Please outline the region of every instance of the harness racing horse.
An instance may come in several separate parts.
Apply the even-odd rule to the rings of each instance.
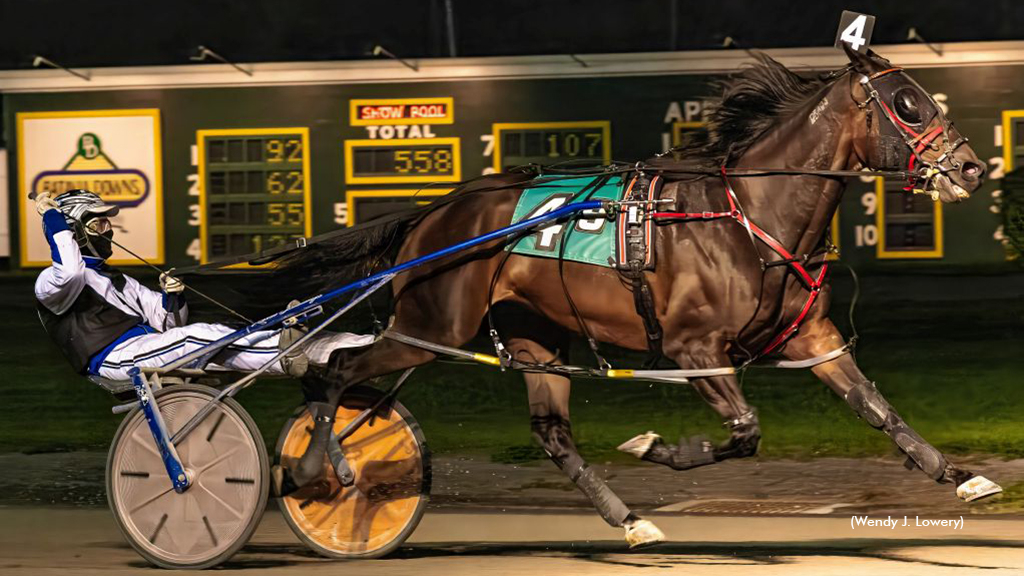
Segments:
[[[662,353],[681,368],[704,369],[738,366],[782,336],[775,349],[791,361],[811,360],[845,347],[844,339],[827,316],[831,291],[827,283],[809,283],[789,265],[765,266],[783,254],[751,233],[753,227],[765,232],[804,266],[811,277],[821,279],[826,234],[851,170],[909,170],[920,175],[913,184],[942,202],[960,202],[981,185],[986,168],[929,95],[904,72],[882,58],[848,51],[849,66],[814,80],[801,77],[766,56],[723,83],[723,99],[709,117],[707,142],[686,151],[684,161],[664,156],[652,160],[643,168],[666,179],[660,196],[681,212],[715,211],[730,217],[683,223],[659,222],[653,242],[660,256],[656,270],[645,272],[663,334]],[[302,386],[315,421],[311,446],[294,469],[276,471],[280,491],[287,493],[320,477],[334,410],[346,388],[375,377],[427,363],[436,357],[433,352],[386,337],[388,331],[455,348],[474,338],[491,306],[496,306],[496,325],[513,359],[535,366],[562,364],[570,336],[582,330],[561,281],[594,340],[633,350],[647,350],[648,341],[628,284],[612,268],[507,253],[505,240],[477,250],[412,270],[394,279],[393,316],[384,336],[367,348],[335,350],[325,370],[305,379]],[[357,262],[404,262],[507,225],[530,175],[510,173],[478,178],[410,216],[385,218],[375,227],[306,248],[282,264],[284,275],[303,270],[323,281],[336,280],[342,269]],[[532,433],[556,465],[586,494],[609,525],[624,527],[631,546],[654,543],[664,537],[654,525],[631,512],[577,453],[570,426],[568,377],[538,370],[526,372]],[[840,354],[814,366],[812,371],[869,424],[887,434],[913,465],[937,482],[952,484],[964,500],[995,493],[998,486],[954,464],[913,430],[860,370],[850,354]],[[718,446],[698,438],[674,447],[649,432],[619,447],[643,459],[681,470],[756,454],[761,436],[756,410],[745,401],[735,374],[692,379],[692,384],[731,429],[730,439]]]

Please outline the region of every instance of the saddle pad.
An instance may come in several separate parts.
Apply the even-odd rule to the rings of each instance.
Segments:
[[[609,267],[613,266],[616,254],[615,222],[607,218],[603,209],[583,211],[579,219],[566,223],[560,223],[545,227],[515,243],[512,250],[517,254],[555,258],[559,257],[563,235],[568,234],[563,255],[566,260]],[[533,188],[526,188],[520,197],[512,219],[513,223],[538,216],[564,206],[570,199],[597,179],[593,177],[563,179],[545,183]],[[623,192],[622,177],[613,177],[591,193],[587,192],[573,202],[599,199],[620,200]]]

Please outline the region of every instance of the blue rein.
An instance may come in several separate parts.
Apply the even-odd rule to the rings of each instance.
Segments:
[[[350,292],[372,287],[385,278],[389,280],[396,275],[438,259],[499,239],[515,235],[584,210],[597,209],[605,205],[603,201],[593,200],[568,204],[550,212],[525,220],[510,225],[413,259],[367,277],[311,298],[293,307],[260,320],[221,338],[167,365],[164,369],[174,369],[183,367],[202,368],[219,352],[230,344],[255,332],[273,327],[295,317],[308,313],[328,302]]]

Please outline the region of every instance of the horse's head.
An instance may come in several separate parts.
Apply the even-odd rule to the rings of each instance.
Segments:
[[[987,166],[978,157],[932,97],[902,69],[871,53],[865,55],[852,50],[844,43],[851,65],[854,97],[866,124],[866,129],[854,144],[855,152],[865,167],[877,170],[903,170],[913,172],[918,176],[912,186],[944,202],[958,202],[969,197],[983,182]]]

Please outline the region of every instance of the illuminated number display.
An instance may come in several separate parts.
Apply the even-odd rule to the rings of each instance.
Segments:
[[[346,184],[457,182],[461,180],[460,138],[431,138],[427,139],[358,140],[346,140],[345,145],[345,162]]]
[[[878,236],[877,251],[877,258],[943,258],[942,204],[934,201],[928,196],[905,191],[901,182],[886,182],[879,177],[876,181],[877,207],[876,212]]]
[[[312,234],[309,210],[309,136],[307,127],[286,129],[202,130],[197,133],[199,153],[202,262],[251,253]]]
[[[348,219],[347,225],[352,226],[389,213],[425,206],[436,199],[449,193],[452,188],[426,188],[418,190],[371,190],[347,191],[346,198]]]
[[[500,172],[518,166],[531,163],[545,165],[572,162],[574,166],[600,165],[611,163],[610,121],[596,121],[592,122],[512,123],[493,124],[494,148],[494,168]]]

